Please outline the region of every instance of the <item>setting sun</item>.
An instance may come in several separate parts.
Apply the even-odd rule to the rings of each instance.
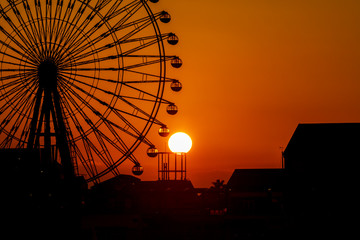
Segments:
[[[190,137],[185,133],[181,132],[178,132],[174,134],[169,138],[168,145],[171,151],[177,153],[186,153],[191,149],[192,145],[192,141]]]

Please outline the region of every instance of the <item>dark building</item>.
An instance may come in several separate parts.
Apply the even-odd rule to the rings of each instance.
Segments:
[[[284,169],[236,169],[229,180],[227,185],[228,191],[228,214],[245,215],[255,215],[259,216],[272,215],[279,215],[283,214],[283,194],[285,183]]]
[[[284,152],[286,174],[288,175],[286,196],[287,210],[294,230],[300,234],[306,235],[310,234],[320,237],[332,236],[337,235],[342,236],[350,232],[353,228],[352,222],[354,218],[355,214],[354,194],[358,188],[357,171],[357,163],[360,159],[360,124],[356,123],[340,123],[336,124],[299,124],[288,144]]]
[[[185,239],[189,236],[205,234],[203,228],[199,229],[199,225],[205,225],[204,219],[199,214],[201,210],[197,192],[190,181],[184,180],[174,180],[142,181],[135,177],[127,175],[119,175],[92,187],[90,191],[88,211],[88,215],[84,217],[83,226],[83,230],[88,234],[96,235],[97,239],[166,239],[170,238],[175,239]],[[210,223],[211,227],[215,224]]]
[[[55,163],[51,165],[43,163],[40,160],[41,152],[35,149],[0,149],[0,163],[3,170],[1,177],[2,200],[6,202],[2,206],[8,209],[10,208],[17,209],[37,208],[43,205],[48,207],[48,204],[55,204],[55,201],[60,200],[56,198],[59,188],[55,189],[59,184],[61,172],[61,167]]]
[[[284,192],[286,184],[285,169],[236,169],[233,173],[227,184],[227,213],[225,217],[231,232],[235,235],[245,239],[252,238],[258,239],[269,238],[275,238],[280,239],[285,236],[285,232],[287,224],[287,220],[284,205]]]
[[[94,211],[117,213],[154,214],[192,214],[199,211],[199,202],[196,191],[191,182],[184,180],[171,180],[167,181],[163,180],[159,181],[142,181],[135,177],[127,175],[119,175],[92,187],[90,194],[91,207],[95,207]]]
[[[93,211],[97,212],[106,213],[128,213],[133,212],[138,208],[135,194],[136,188],[134,187],[142,181],[140,179],[133,176],[127,175],[122,174],[109,179],[93,186],[89,192],[87,200],[87,207]]]
[[[23,233],[28,238],[37,238],[42,239],[41,236],[52,236],[51,239],[64,239],[71,231],[74,235],[76,230],[80,224],[80,217],[81,203],[83,199],[83,193],[87,191],[87,185],[85,181],[82,177],[75,178],[70,184],[64,181],[63,167],[57,162],[44,162],[41,158],[42,152],[37,149],[0,149],[0,162],[2,170],[1,178],[0,210],[3,218],[7,220],[2,224],[2,230],[8,230],[9,234],[3,233],[13,239],[20,239],[24,238]],[[57,236],[53,236],[55,232]]]

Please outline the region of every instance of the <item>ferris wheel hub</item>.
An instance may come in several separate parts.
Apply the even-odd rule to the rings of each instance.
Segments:
[[[38,69],[38,73],[39,85],[41,88],[48,89],[56,89],[57,83],[58,71],[58,67],[54,60],[50,58],[45,60],[44,60],[39,64]]]

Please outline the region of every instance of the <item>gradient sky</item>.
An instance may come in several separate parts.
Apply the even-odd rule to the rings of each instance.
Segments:
[[[174,32],[181,38],[177,46],[167,46],[168,53],[179,55],[184,63],[181,69],[169,70],[168,75],[182,81],[184,87],[182,93],[165,92],[166,98],[175,101],[180,110],[176,116],[160,115],[160,119],[167,123],[172,132],[183,131],[189,134],[193,140],[193,148],[188,154],[188,177],[196,187],[207,187],[217,179],[228,180],[235,168],[281,168],[281,147],[285,148],[296,127],[300,123],[345,122],[360,122],[359,98],[360,94],[360,0],[295,0],[291,1],[245,0],[161,0],[156,4],[149,3],[154,11],[165,10],[171,14],[172,22],[160,25],[163,32]],[[145,169],[142,180],[155,180],[157,176],[157,160],[139,157]],[[163,152],[167,140],[157,136],[155,127],[148,136]]]

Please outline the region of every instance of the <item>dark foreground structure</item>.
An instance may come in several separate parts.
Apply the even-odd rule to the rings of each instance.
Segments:
[[[358,188],[357,169],[357,163],[360,158],[360,124],[356,123],[340,123],[336,124],[299,124],[288,144],[284,152],[285,164],[285,168],[287,176],[286,198],[287,206],[287,212],[291,226],[291,231],[303,237],[312,236],[321,238],[332,237],[339,237],[343,239],[354,234],[355,227],[353,222],[355,214],[355,206],[354,195]]]
[[[87,190],[83,188],[84,184],[79,178],[76,184],[81,194],[72,195],[77,201],[71,202],[61,179],[61,166],[46,166],[30,161],[22,163],[26,159],[36,159],[36,153],[3,152],[0,157],[2,166],[7,166],[8,171],[3,175],[2,187],[3,191],[1,209],[10,213],[5,215],[8,222],[15,230],[13,234],[23,233],[27,236],[35,236],[39,239],[94,239],[98,240],[119,239],[296,239],[313,238],[324,239],[328,238],[345,239],[349,236],[353,236],[355,227],[351,222],[357,215],[355,209],[355,194],[358,182],[355,165],[360,158],[360,124],[299,124],[283,153],[285,169],[236,169],[226,185],[221,181],[215,182],[213,187],[206,189],[197,189],[187,180],[172,180],[144,181],[132,176],[120,175],[96,185]]]

